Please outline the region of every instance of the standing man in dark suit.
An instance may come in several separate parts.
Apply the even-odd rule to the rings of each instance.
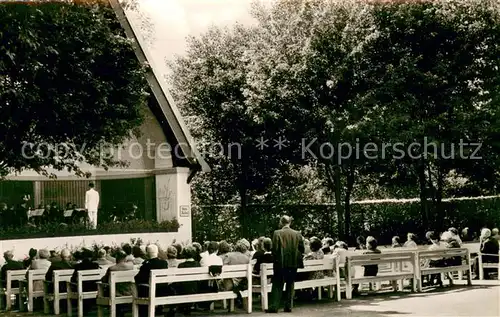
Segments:
[[[280,223],[281,229],[274,232],[272,241],[273,269],[271,300],[267,313],[277,313],[279,308],[283,292],[283,287],[286,283],[285,300],[285,312],[291,312],[293,307],[294,288],[294,284],[298,268],[303,268],[303,263],[304,243],[302,235],[297,231],[290,228],[292,219],[288,216],[282,216]]]

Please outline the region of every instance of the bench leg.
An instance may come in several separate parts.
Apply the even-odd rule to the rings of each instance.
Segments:
[[[44,314],[49,314],[50,310],[49,302],[48,297],[45,296],[43,297],[44,301]]]
[[[34,300],[33,293],[32,294],[33,290],[31,289],[29,289],[28,292],[28,312],[33,312],[33,304]]]
[[[420,278],[416,280],[417,285],[418,284],[417,288],[418,292],[422,292],[422,277],[420,277]]]
[[[268,308],[268,296],[267,289],[263,288],[262,287],[261,294],[261,306],[263,311],[267,310]]]
[[[352,284],[348,283],[346,285],[346,299],[352,299]]]
[[[72,316],[72,312],[73,310],[72,305],[72,301],[70,297],[71,296],[68,296],[67,301],[67,316],[70,317]]]
[[[214,311],[215,309],[215,304],[213,301],[210,305],[210,311]]]
[[[234,312],[235,308],[234,309],[235,304],[234,306],[235,301],[234,299],[230,299],[229,306],[229,312]]]
[[[110,306],[110,317],[116,317],[117,313],[117,308],[116,304],[112,303]]]
[[[329,294],[329,299],[333,299],[334,297],[334,285],[330,285],[328,288]]]
[[[6,308],[7,311],[10,311],[12,309],[12,305],[11,294],[9,290],[5,292]]]
[[[103,307],[102,305],[98,305],[97,309],[98,311],[98,317],[104,317],[103,311]]]
[[[318,300],[322,300],[322,287],[318,287],[317,289],[318,295]]]
[[[155,310],[156,306],[151,303],[148,306],[148,317],[155,317]]]
[[[139,317],[139,307],[134,301],[132,304],[132,316],[135,317]]]
[[[79,317],[83,317],[83,299],[80,299],[79,297],[78,302],[78,314],[77,316]]]
[[[223,301],[223,309],[226,310],[228,308],[227,301],[226,299],[223,299],[222,303]]]
[[[55,296],[54,299],[54,313],[55,315],[59,315],[60,313],[60,298]]]

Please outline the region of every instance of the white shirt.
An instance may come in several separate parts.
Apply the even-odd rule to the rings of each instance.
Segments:
[[[220,257],[215,253],[213,253],[201,259],[200,264],[203,267],[217,266],[221,266],[223,265],[223,261],[221,257]]]
[[[92,212],[96,212],[98,211],[99,201],[99,194],[95,189],[91,188],[86,193],[85,205],[85,209]]]

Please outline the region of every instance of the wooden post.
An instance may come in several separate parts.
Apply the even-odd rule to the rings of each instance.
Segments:
[[[261,264],[260,270],[261,292],[261,302],[262,310],[264,311],[268,309],[268,296],[267,287],[268,289],[267,280],[267,264]]]
[[[352,287],[351,268],[351,260],[349,256],[346,259],[346,298],[348,299],[352,299],[352,291],[353,291]]]

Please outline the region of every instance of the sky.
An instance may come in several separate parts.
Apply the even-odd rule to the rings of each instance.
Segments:
[[[223,26],[231,25],[236,22],[247,24],[251,24],[253,20],[249,14],[250,6],[253,0],[140,0],[140,5],[139,9],[143,16],[147,16],[154,26],[153,39],[149,47],[150,53],[156,67],[163,73],[169,71],[164,60],[173,60],[176,54],[183,54],[186,49],[186,37],[190,35],[196,36],[202,34],[210,25]],[[136,26],[134,29],[138,30],[142,19],[136,14],[132,14],[128,13],[132,23]]]

